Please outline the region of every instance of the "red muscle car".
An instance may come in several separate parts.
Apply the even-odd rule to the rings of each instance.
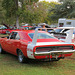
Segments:
[[[34,32],[34,30],[22,30],[14,31],[8,36],[10,37],[0,38],[0,53],[4,53],[5,51],[15,55],[19,57],[18,58],[19,62],[27,62],[28,57],[30,59],[45,59],[54,60],[58,60],[64,58],[68,56],[71,56],[75,50],[74,49],[74,44],[61,42],[61,41],[56,38],[52,36],[47,32],[43,31],[38,31],[37,28]]]

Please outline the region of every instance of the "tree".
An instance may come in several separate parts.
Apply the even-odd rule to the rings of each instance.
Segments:
[[[39,23],[44,22],[47,16],[46,5],[45,7],[44,3],[40,2],[36,3],[37,4],[33,3],[32,5],[27,5],[25,11],[24,9],[24,13],[20,16],[22,17],[21,21],[32,24],[33,23]]]
[[[17,26],[18,28],[19,26],[18,22],[17,24],[18,20],[17,22],[18,18],[18,12],[17,14],[18,10],[18,2],[17,4],[18,0],[3,0],[3,1],[2,5],[5,10],[6,10],[6,14],[5,15],[8,21],[9,19],[9,22],[11,18],[14,18],[12,19],[17,18],[16,20]]]
[[[44,22],[47,23],[51,23],[52,21],[52,19],[48,17],[50,16],[54,13],[53,12],[49,13],[49,10],[56,7],[54,6],[58,3],[54,2],[51,2],[51,3],[44,1],[41,2],[39,2],[35,5],[38,7],[34,7],[33,5],[26,6],[28,7],[25,9],[23,14],[22,15],[22,20],[21,18],[22,22],[24,19],[24,22],[32,24],[33,23],[40,23]]]
[[[4,20],[5,18],[4,14],[5,16],[5,12],[2,7],[2,1],[4,0],[0,0],[0,25]]]
[[[58,2],[51,2],[49,6],[48,17],[49,22],[50,20],[50,25],[52,23],[56,23],[57,21],[57,17],[54,17],[55,12],[52,10],[57,8],[55,7],[61,4],[57,3]]]
[[[45,1],[41,2],[37,2],[40,0],[18,0],[20,1],[16,0],[3,0],[3,7],[6,11],[6,19],[7,17],[6,21],[8,22],[15,23],[15,19],[16,20],[16,24],[18,28],[20,26],[18,26],[20,21],[21,24],[22,22],[25,23],[31,23],[29,24],[36,23],[43,23],[41,22],[49,23],[49,24],[55,21],[50,17],[55,13],[53,11],[49,12],[52,8],[55,8],[55,5],[58,3],[52,2],[50,3]]]
[[[30,5],[34,2],[37,2],[39,0],[3,0],[3,4],[2,4],[4,9],[6,10],[6,16],[8,19],[13,18],[13,19],[16,18],[16,23],[18,29],[19,27],[19,19],[20,15],[22,15],[25,8],[26,10],[26,5]],[[20,7],[19,5],[20,2]]]
[[[50,12],[52,11],[53,12],[55,13],[50,17],[54,19],[58,18],[56,19],[61,18],[75,18],[75,1],[73,0],[67,0],[63,1],[63,4],[56,5],[56,8],[51,9]]]

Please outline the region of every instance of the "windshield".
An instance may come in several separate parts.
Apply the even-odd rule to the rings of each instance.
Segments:
[[[63,30],[61,29],[56,29],[55,32],[57,33],[59,33]]]
[[[54,38],[56,38],[47,33],[38,33],[38,38],[36,39],[45,39]],[[33,39],[33,37],[34,33],[29,33],[30,38]]]

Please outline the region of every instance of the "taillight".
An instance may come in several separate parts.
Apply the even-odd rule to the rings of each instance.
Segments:
[[[34,50],[37,52],[45,52],[56,51],[61,50],[59,51],[64,50],[73,50],[73,46],[52,46],[50,47],[38,47]]]
[[[72,46],[68,46],[70,47],[58,47],[58,50],[69,50],[73,49]]]

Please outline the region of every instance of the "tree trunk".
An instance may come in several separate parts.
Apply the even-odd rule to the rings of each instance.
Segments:
[[[19,17],[16,13],[16,25],[18,29],[19,27]],[[15,0],[16,6],[16,11],[18,11],[18,0]]]
[[[19,17],[17,15],[16,22],[17,30],[19,27]]]

